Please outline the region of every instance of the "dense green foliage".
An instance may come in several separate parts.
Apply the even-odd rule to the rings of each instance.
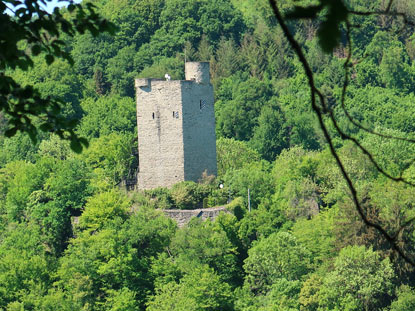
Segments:
[[[16,135],[17,131],[27,133],[34,143],[37,139],[38,129],[47,132],[52,132],[64,139],[70,140],[72,149],[77,152],[81,152],[84,146],[88,146],[87,139],[78,136],[74,130],[77,124],[77,118],[70,118],[66,113],[65,105],[76,97],[76,90],[70,87],[75,85],[63,85],[64,77],[56,77],[59,64],[68,67],[67,63],[58,62],[52,75],[43,70],[45,80],[50,80],[45,83],[40,83],[43,88],[36,88],[37,81],[24,81],[15,77],[12,71],[17,69],[25,72],[30,68],[41,70],[46,66],[35,66],[34,56],[42,55],[43,64],[51,65],[55,59],[64,60],[73,66],[74,62],[70,52],[66,48],[66,42],[61,37],[73,37],[87,32],[92,36],[98,36],[100,32],[114,33],[115,25],[102,18],[95,10],[94,6],[90,3],[79,4],[71,0],[65,1],[68,9],[64,10],[55,9],[51,14],[45,9],[46,1],[27,0],[23,1],[1,0],[0,5],[0,27],[3,31],[0,35],[0,112],[5,116],[4,120],[7,125],[3,134],[9,137]],[[58,78],[60,83],[55,83]],[[40,61],[39,56],[36,61]]]
[[[68,54],[74,59],[74,67],[60,59],[47,65],[46,50],[32,56],[33,66],[26,71],[18,68],[7,72],[18,84],[35,86],[42,97],[55,96],[63,100],[62,115],[67,120],[80,119],[76,134],[89,139],[89,147],[81,154],[73,154],[69,142],[42,132],[36,145],[20,132],[12,138],[5,138],[6,118],[0,117],[0,311],[35,310],[136,311],[140,310],[309,311],[349,310],[382,311],[415,310],[415,270],[392,251],[389,244],[379,232],[363,224],[340,172],[328,150],[311,108],[306,76],[290,49],[265,0],[83,0],[96,5],[96,12],[119,27],[116,35],[60,34]],[[143,192],[127,192],[119,186],[134,175],[138,163],[134,151],[137,147],[133,77],[162,78],[167,71],[174,79],[184,79],[183,64],[185,59],[210,61],[215,98],[218,176],[202,176],[199,182],[180,182],[169,189],[159,188]],[[351,116],[364,126],[386,135],[414,138],[415,29],[392,16],[352,16],[353,52],[350,80],[345,103]],[[341,127],[365,146],[386,172],[415,181],[414,143],[371,135],[350,123],[339,103],[344,76],[343,65],[346,53],[342,18],[330,22],[331,1],[315,1],[324,5],[316,11],[316,20],[289,21],[290,28],[306,53],[316,79]],[[409,220],[415,217],[413,187],[386,179],[352,143],[343,141],[331,127],[335,146],[355,185],[365,213],[389,232],[395,232],[405,224],[399,235],[400,244],[409,256],[415,256],[415,227]],[[232,214],[222,214],[213,221],[194,219],[185,227],[180,228],[157,209],[191,209],[226,205]],[[343,2],[355,10],[381,9],[384,2],[351,0]],[[331,42],[321,48],[319,36],[328,31],[327,24],[341,26]],[[406,0],[393,2],[413,20],[415,12]],[[292,0],[278,1],[284,13],[292,10]],[[333,53],[325,54],[336,42],[340,43]]]

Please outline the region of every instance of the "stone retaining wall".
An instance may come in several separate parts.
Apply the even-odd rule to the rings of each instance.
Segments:
[[[203,220],[210,219],[208,220],[213,220],[222,212],[226,213],[230,213],[224,205],[219,207],[209,208],[205,209],[185,210],[172,209],[168,210],[163,210],[164,214],[169,217],[173,219],[177,222],[178,226],[181,227],[185,226],[193,217],[201,218]]]

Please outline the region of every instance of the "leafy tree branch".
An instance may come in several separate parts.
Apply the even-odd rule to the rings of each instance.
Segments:
[[[38,130],[53,132],[64,139],[70,140],[72,149],[77,152],[81,152],[83,147],[88,146],[87,140],[78,136],[74,130],[78,120],[68,120],[61,116],[61,108],[62,102],[58,99],[43,96],[30,85],[24,86],[15,81],[7,72],[19,68],[25,72],[34,65],[33,57],[43,54],[47,64],[52,64],[56,58],[64,59],[73,65],[74,61],[66,48],[65,43],[61,38],[63,34],[72,37],[79,33],[89,32],[94,36],[98,36],[102,32],[114,33],[116,26],[96,14],[93,3],[77,4],[72,0],[60,0],[60,2],[68,4],[66,12],[55,7],[53,13],[48,13],[45,8],[48,1],[42,0],[38,1],[34,0],[21,1],[17,0],[1,0],[0,5],[0,57],[0,111],[7,116],[7,128],[4,133],[8,137],[14,136],[19,131],[27,133],[32,141],[36,142]]]

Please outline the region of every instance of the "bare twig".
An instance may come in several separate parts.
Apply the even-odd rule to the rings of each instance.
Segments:
[[[393,249],[408,263],[415,267],[415,261],[406,255],[401,247],[397,243],[395,235],[391,235],[380,225],[369,220],[364,212],[359,200],[358,197],[357,191],[338,154],[335,148],[327,127],[324,122],[323,113],[327,111],[327,106],[324,97],[315,85],[314,79],[314,75],[308,62],[299,44],[294,38],[287,26],[278,8],[275,0],[269,0],[273,12],[284,34],[300,61],[307,77],[310,91],[312,109],[316,113],[320,127],[327,142],[331,153],[334,158],[351,193],[352,198],[357,211],[365,225],[372,227],[379,231],[390,244]],[[330,119],[333,123],[337,131],[343,139],[347,139],[352,141],[359,146],[363,153],[365,153],[374,164],[377,164],[374,160],[373,157],[357,140],[343,132],[339,127],[332,111],[330,111]],[[385,172],[382,173],[392,180],[401,181],[405,181],[390,176]],[[319,97],[321,109],[317,103],[316,97]],[[382,172],[381,168],[377,165],[377,169]]]
[[[350,23],[346,20],[346,34],[348,50],[347,57],[343,65],[344,67],[344,81],[342,89],[341,100],[341,107],[347,118],[351,123],[360,129],[370,134],[378,136],[383,138],[403,141],[411,143],[415,143],[415,139],[412,139],[390,135],[385,134],[374,131],[364,126],[356,121],[350,114],[347,109],[345,105],[347,88],[349,79],[349,65],[351,60],[352,52],[352,42],[350,36]],[[339,133],[344,139],[348,140],[352,140],[358,147],[369,159],[378,171],[383,175],[388,178],[398,182],[402,182],[415,187],[415,184],[407,180],[402,177],[404,171],[401,171],[399,177],[395,177],[389,174],[384,170],[380,166],[367,149],[362,146],[357,140],[348,135],[338,127],[333,114],[332,118],[335,122],[335,126]],[[414,163],[415,159],[412,159],[410,163]]]
[[[342,88],[341,101],[341,106],[343,111],[350,122],[355,126],[364,131],[377,136],[384,138],[397,140],[404,141],[412,143],[415,143],[415,139],[413,139],[385,134],[374,131],[364,126],[356,121],[350,114],[345,105],[346,93],[349,82],[349,67],[351,59],[352,53],[352,42],[350,36],[350,31],[351,25],[347,20],[346,25],[346,34],[348,51],[346,59],[343,65],[345,78]]]

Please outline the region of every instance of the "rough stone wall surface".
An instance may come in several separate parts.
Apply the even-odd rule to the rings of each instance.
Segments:
[[[139,158],[139,171],[137,177],[137,185],[138,189],[149,189],[161,186],[168,187],[181,180],[184,180],[184,166],[182,120],[181,81],[170,81],[142,79],[136,79],[137,93],[137,122]]]
[[[163,210],[164,214],[169,217],[176,221],[179,227],[183,227],[194,217],[200,218],[203,220],[214,220],[222,212],[227,213],[231,213],[223,206],[217,207],[204,209],[188,210]]]
[[[186,62],[185,67],[185,79],[191,81],[189,80],[193,80],[197,83],[209,84],[210,82],[210,66],[209,62]]]
[[[191,180],[197,182],[205,170],[209,175],[217,173],[214,104],[213,89],[209,77],[209,63],[186,62],[186,78],[192,81],[169,81],[153,79],[135,79],[137,106],[137,118],[139,161],[139,171],[137,175],[137,189],[150,189],[162,186],[169,187],[180,181]]]
[[[215,124],[214,107],[213,88],[211,84],[201,84],[185,81],[182,84],[183,120],[184,165],[185,180],[192,180],[196,182],[201,178],[203,172],[206,170],[209,175],[217,175],[216,147]]]

